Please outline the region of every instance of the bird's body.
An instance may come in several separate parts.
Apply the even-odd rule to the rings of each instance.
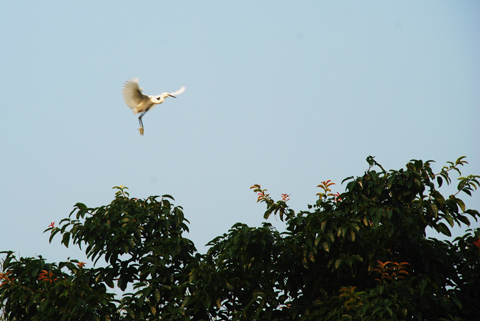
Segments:
[[[144,114],[156,105],[160,104],[164,102],[165,98],[170,97],[177,98],[174,96],[184,92],[185,86],[176,92],[170,93],[165,92],[159,95],[154,96],[150,95],[144,95],[142,92],[142,88],[139,87],[138,82],[138,78],[133,78],[125,83],[122,91],[124,99],[127,105],[127,106],[131,108],[134,114],[142,113],[139,117],[140,128],[139,128],[141,136],[144,133],[142,118]]]

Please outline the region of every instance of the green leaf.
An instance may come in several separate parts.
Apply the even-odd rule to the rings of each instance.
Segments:
[[[363,222],[365,226],[369,226],[369,223],[367,217],[364,217],[363,220]]]
[[[441,176],[437,176],[437,181],[439,189],[441,187],[443,183],[442,177]]]
[[[420,296],[423,296],[424,294],[425,289],[427,284],[427,280],[426,279],[422,279],[420,282]]]
[[[377,286],[377,289],[380,295],[382,294],[385,288],[385,287],[384,285],[381,285]]]
[[[247,244],[250,242],[251,234],[249,231],[248,233],[244,234],[243,241],[246,245]]]
[[[87,206],[84,204],[79,202],[75,204],[75,207],[79,208],[77,209],[82,209],[87,210]]]
[[[455,198],[455,200],[456,202],[463,212],[465,212],[466,208],[465,204],[464,203],[461,199],[457,198]]]
[[[459,220],[468,226],[470,226],[470,222],[468,218],[466,216],[462,215],[458,215],[457,218]]]
[[[436,231],[441,233],[445,235],[450,237],[451,235],[451,233],[449,229],[444,223],[440,222],[435,227]]]
[[[330,248],[330,246],[329,242],[326,241],[322,243],[322,245],[323,249],[327,252],[329,252]]]
[[[465,157],[466,159],[466,156],[462,156],[460,157],[456,160],[455,165],[460,165],[458,164],[463,165],[465,163],[469,164],[468,163],[468,162],[463,160]]]
[[[332,243],[334,242],[335,238],[333,233],[331,232],[326,234],[330,239]]]
[[[327,224],[327,220],[324,220],[321,224],[320,228],[322,232],[325,232],[325,229]]]
[[[450,215],[445,215],[444,217],[447,222],[448,222],[451,227],[455,226],[454,225],[454,221],[452,216]]]
[[[132,309],[128,308],[125,308],[125,310],[132,319],[135,319],[135,315]]]
[[[428,206],[431,211],[432,214],[434,218],[438,217],[438,207],[433,203],[428,203]]]
[[[304,268],[308,269],[308,262],[306,257],[303,257],[302,263]]]
[[[342,234],[342,228],[339,228],[337,231],[337,237],[340,237]]]
[[[393,316],[393,314],[392,310],[388,307],[384,310],[386,310],[390,316]]]
[[[393,211],[390,209],[384,212],[387,214],[385,214],[387,219],[390,220],[393,214]]]
[[[360,262],[363,262],[363,258],[360,256],[356,254],[353,254],[351,257]]]
[[[381,307],[377,307],[372,311],[372,315],[374,315],[383,308]]]
[[[334,266],[336,270],[337,269],[338,269],[343,260],[343,258],[338,258],[335,262]]]
[[[59,229],[54,229],[56,230],[52,230],[51,235],[49,238],[49,243],[51,243],[54,237],[59,231]]]
[[[356,234],[354,230],[350,230],[350,238],[353,243],[355,240]]]
[[[360,226],[356,223],[351,223],[350,225],[354,230],[358,232],[360,230]]]
[[[70,234],[69,232],[65,232],[63,235],[62,239],[62,243],[68,248],[70,240]]]

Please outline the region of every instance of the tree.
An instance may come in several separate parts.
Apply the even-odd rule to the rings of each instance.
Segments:
[[[170,195],[154,196],[142,200],[130,197],[125,186],[116,187],[115,199],[109,205],[95,208],[78,203],[68,217],[62,220],[58,227],[53,224],[45,231],[50,233],[50,243],[57,234],[65,246],[78,245],[96,263],[101,257],[106,263],[105,267],[86,268],[83,262],[73,260],[57,263],[47,263],[41,256],[34,258],[17,258],[12,251],[7,251],[0,277],[0,304],[6,320],[411,320],[475,320],[480,314],[480,229],[467,229],[464,234],[451,241],[426,238],[426,229],[430,228],[451,237],[449,227],[470,225],[468,215],[477,221],[478,210],[468,209],[458,195],[461,191],[469,195],[480,185],[478,175],[458,177],[457,193],[445,198],[439,190],[443,183],[452,184],[450,174],[466,164],[464,157],[449,163],[436,175],[431,168],[432,161],[411,160],[404,169],[387,171],[371,157],[367,157],[369,168],[362,176],[345,178],[346,186],[344,193],[332,193],[332,182],[324,181],[318,187],[322,189],[315,204],[298,213],[288,206],[289,195],[283,194],[281,200],[274,201],[260,185],[251,186],[258,196],[258,201],[266,204],[265,220],[276,214],[285,225],[285,232],[278,232],[268,221],[258,228],[237,223],[226,233],[212,240],[206,254],[199,254],[191,241],[182,235],[189,229],[181,207],[175,206]],[[119,300],[109,291],[115,283],[123,290],[133,284],[134,293],[125,293]]]

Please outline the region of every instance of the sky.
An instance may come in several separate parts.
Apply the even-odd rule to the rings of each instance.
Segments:
[[[0,250],[12,250],[22,256],[41,255],[53,263],[73,258],[89,262],[78,248],[61,246],[59,236],[49,245],[49,234],[42,233],[50,223],[66,218],[78,201],[92,207],[110,204],[114,197],[113,186],[126,185],[132,197],[143,198],[153,195],[171,194],[190,222],[188,236],[202,253],[206,243],[239,222],[260,227],[265,207],[248,187],[259,183],[276,200],[283,193],[291,194],[289,204],[297,212],[316,202],[317,185],[326,179],[335,182],[334,193],[346,189],[340,183],[345,177],[362,175],[368,166],[365,160],[371,154],[386,169],[400,169],[412,159],[435,160],[434,170],[439,171],[445,163],[466,155],[469,165],[461,169],[463,175],[480,174],[480,1],[300,1],[287,3],[283,1],[200,2],[196,1],[85,1],[80,3],[60,2],[3,2],[0,6],[0,88],[2,115],[0,122],[0,215],[1,219]],[[145,135],[140,137],[137,118],[123,101],[121,90],[126,81],[137,76],[145,94],[156,95],[186,87],[186,91],[149,111],[144,117]],[[480,190],[471,197],[462,195],[467,207],[480,210]],[[273,217],[268,220],[282,231],[284,224]],[[454,188],[441,188],[444,196],[454,192]],[[462,235],[466,227],[454,229],[455,235]]]

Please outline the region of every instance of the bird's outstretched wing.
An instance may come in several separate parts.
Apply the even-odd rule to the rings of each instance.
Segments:
[[[185,90],[185,86],[184,86],[178,90],[174,92],[170,93],[170,95],[175,96],[180,94],[184,92]]]
[[[142,94],[142,90],[143,89],[139,88],[138,82],[138,78],[132,78],[132,79],[126,82],[122,90],[123,96],[126,104],[132,109],[136,108],[146,97],[148,100],[148,96]]]

